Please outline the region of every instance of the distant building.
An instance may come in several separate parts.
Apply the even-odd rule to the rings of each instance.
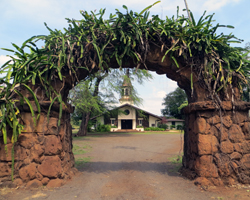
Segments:
[[[179,125],[183,126],[184,125],[184,121],[186,120],[178,119],[167,119],[167,123],[166,123],[170,129],[171,125],[174,125],[177,129],[178,124]]]

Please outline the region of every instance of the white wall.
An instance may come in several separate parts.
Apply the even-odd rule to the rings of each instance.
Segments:
[[[121,119],[118,119],[118,129],[121,129]]]
[[[126,115],[122,113],[118,113],[118,119],[134,119],[135,121],[136,117],[136,113],[135,109],[127,106],[124,107],[119,109],[119,110],[123,111],[128,110],[131,112],[127,115]]]
[[[178,122],[180,121],[176,122],[175,123],[175,124],[176,129],[178,125],[179,125],[183,126],[184,124],[184,122]],[[168,122],[166,123],[168,126],[169,129],[172,124],[172,122]]]
[[[149,116],[149,127],[152,127],[152,124],[155,124],[155,127],[157,127],[157,122],[158,124],[157,120],[159,120],[159,119],[150,115]]]

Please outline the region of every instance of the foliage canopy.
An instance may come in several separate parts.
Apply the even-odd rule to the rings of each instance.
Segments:
[[[165,107],[165,108],[161,110],[162,114],[165,116],[172,116],[179,119],[185,118],[184,117],[181,113],[179,109],[179,108],[183,103],[183,102],[187,101],[187,97],[185,93],[181,88],[178,87],[174,90],[176,91],[171,92],[168,94],[166,96],[163,100],[162,106],[163,104]]]

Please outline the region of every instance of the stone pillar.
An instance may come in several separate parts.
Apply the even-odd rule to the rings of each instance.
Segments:
[[[250,107],[250,103],[244,102],[238,102],[233,106],[231,102],[227,101],[222,102],[223,109],[221,111],[216,108],[211,101],[204,101],[202,102],[192,103],[183,110],[186,116],[186,125],[184,139],[184,148],[183,165],[181,171],[183,175],[191,179],[196,179],[197,184],[208,185],[231,185],[237,183],[250,184],[250,123],[248,111]]]
[[[11,139],[11,134],[8,135],[7,153],[5,150],[5,146],[3,143],[3,138],[0,136],[0,185],[10,186],[23,185],[29,187],[37,187],[45,185],[53,187],[60,186],[68,179],[72,177],[76,171],[74,167],[74,157],[72,151],[72,130],[70,122],[70,105],[67,105],[68,108],[63,108],[63,114],[59,128],[58,125],[58,106],[53,106],[49,120],[47,120],[47,112],[42,112],[36,126],[34,126],[33,118],[32,117],[27,106],[20,107],[23,123],[25,128],[19,136],[14,148],[14,157],[15,161],[14,168],[14,182],[11,182],[11,163],[12,158],[11,153],[12,146]],[[41,102],[42,110],[48,110],[49,102]]]

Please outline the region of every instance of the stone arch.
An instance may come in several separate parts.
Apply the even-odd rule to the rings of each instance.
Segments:
[[[159,74],[166,74],[167,77],[177,82],[180,87],[185,90],[188,97],[189,104],[184,110],[186,117],[186,124],[184,142],[184,152],[182,172],[184,175],[192,179],[196,178],[200,184],[207,183],[216,185],[231,184],[235,182],[250,183],[249,171],[250,149],[250,124],[248,116],[249,103],[240,101],[240,96],[237,77],[233,77],[232,84],[227,87],[233,87],[233,92],[227,98],[223,91],[216,94],[220,97],[219,106],[215,104],[208,89],[202,83],[198,71],[193,72],[192,67],[187,65],[183,58],[176,56],[179,67],[168,54],[163,61],[166,51],[162,51],[162,44],[166,45],[169,49],[173,44],[173,38],[167,39],[166,38],[157,45],[152,41],[147,43],[146,49],[148,49],[145,59],[140,59],[141,65],[133,61],[134,57],[128,60],[122,66],[125,68],[139,67],[144,68],[144,63],[148,70],[153,71]],[[14,157],[15,161],[14,172],[15,183],[21,183],[35,186],[61,184],[67,179],[72,177],[75,171],[74,166],[74,157],[72,153],[72,135],[70,121],[70,114],[73,109],[69,104],[64,105],[59,127],[60,106],[58,103],[54,103],[51,108],[50,119],[48,123],[46,114],[51,105],[51,101],[45,97],[46,88],[42,87],[42,83],[38,81],[34,86],[31,81],[29,84],[30,88],[35,91],[41,107],[41,115],[36,125],[34,124],[30,110],[27,104],[22,105],[18,104],[25,127],[25,131],[19,137],[14,149],[16,153]],[[51,83],[53,88],[62,95],[62,100],[66,103],[69,91],[74,85],[78,81],[99,70],[99,67],[93,67],[93,63],[88,63],[89,70],[79,68],[75,74],[70,73],[70,68],[62,68],[63,79],[55,78]],[[11,167],[11,154],[6,154],[2,140],[0,140],[0,180],[7,183],[10,181]],[[21,86],[20,91],[24,97],[31,99],[32,108],[37,112],[33,96],[26,89]],[[109,62],[109,68],[119,68],[120,66],[114,56]],[[9,153],[12,148],[11,137],[11,130],[9,130],[7,140],[7,147]],[[90,54],[94,52],[94,46],[88,45]],[[75,53],[76,60],[80,58],[80,54]],[[191,73],[194,73],[193,79],[191,80]],[[57,95],[52,94],[52,99]],[[14,98],[20,98],[16,95]],[[198,55],[197,59],[201,59]]]

